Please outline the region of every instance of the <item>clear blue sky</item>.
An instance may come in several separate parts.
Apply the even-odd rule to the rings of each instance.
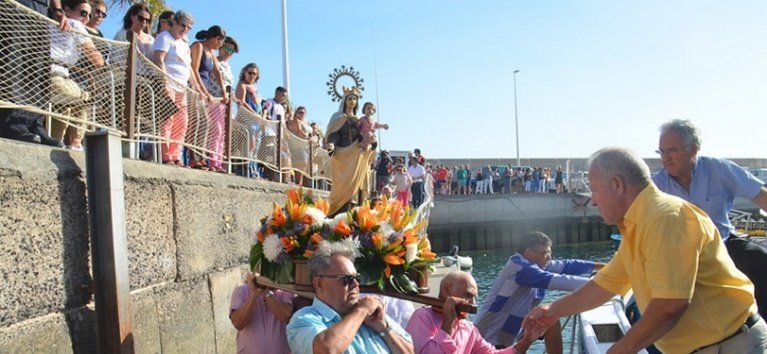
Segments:
[[[392,126],[382,137],[383,148],[398,150],[420,147],[428,157],[515,157],[513,71],[517,69],[520,142],[521,157],[584,157],[606,145],[628,146],[644,157],[653,157],[658,141],[658,125],[672,118],[690,118],[703,130],[703,154],[731,157],[767,157],[767,1],[745,1],[471,1],[332,1],[288,0],[291,95],[294,104],[308,106],[309,119],[325,125],[338,106],[327,97],[325,82],[334,67],[353,65],[365,79],[364,100],[376,100],[375,70],[377,61],[379,120]],[[175,9],[185,9],[197,18],[192,33],[218,23],[240,43],[241,52],[231,60],[236,73],[246,62],[257,62],[262,72],[259,88],[268,98],[282,82],[280,0],[167,1]],[[110,38],[117,30],[124,10],[112,9],[102,29]]]

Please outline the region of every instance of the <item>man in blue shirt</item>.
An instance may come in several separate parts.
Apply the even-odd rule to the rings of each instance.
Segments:
[[[520,331],[522,321],[529,311],[543,300],[546,289],[573,291],[587,283],[589,279],[574,275],[590,273],[603,267],[603,263],[578,260],[561,260],[551,261],[551,239],[541,232],[535,231],[524,236],[518,247],[518,253],[511,256],[491,287],[476,317],[475,324],[485,340],[499,347],[507,347],[514,344],[516,338]],[[547,353],[562,353],[561,329],[558,325],[548,330],[544,336]]]
[[[726,214],[732,209],[734,198],[740,197],[750,200],[763,210],[767,210],[767,190],[765,184],[746,170],[729,160],[696,155],[702,145],[698,130],[689,120],[676,119],[662,125],[658,152],[661,156],[663,168],[653,176],[653,181],[661,191],[683,198],[705,211],[715,224],[724,240],[729,254],[738,269],[748,276],[755,286],[755,295],[761,316],[767,319],[767,276],[763,275],[767,261],[767,249],[751,241],[746,237],[739,237],[736,233]]]
[[[313,304],[296,312],[287,325],[286,332],[289,345],[293,353],[336,353],[343,352],[352,354],[359,353],[413,353],[413,347],[410,335],[385,313],[382,301],[373,295],[360,299],[359,278],[353,263],[356,252],[342,243],[322,242],[309,261],[308,265],[316,295]]]

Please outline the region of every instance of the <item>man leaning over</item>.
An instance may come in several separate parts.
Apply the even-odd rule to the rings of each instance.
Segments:
[[[574,314],[600,306],[615,294],[623,294],[632,288],[643,317],[607,352],[612,353],[634,353],[654,343],[664,353],[764,353],[767,349],[767,324],[759,317],[753,295],[753,285],[734,265],[719,238],[719,232],[709,217],[695,206],[679,198],[662,193],[651,181],[646,163],[624,148],[606,148],[596,152],[589,160],[589,180],[592,193],[592,204],[598,208],[606,223],[618,225],[623,237],[620,247],[610,262],[598,272],[594,279],[578,290],[547,306],[540,306],[530,312],[523,324],[523,328],[552,325],[559,317]]]
[[[746,170],[729,160],[696,155],[701,147],[701,140],[698,129],[688,120],[675,119],[661,126],[658,152],[664,167],[653,176],[653,180],[660,190],[666,193],[680,197],[702,209],[712,219],[725,243],[726,248],[736,267],[744,273],[755,284],[755,295],[761,316],[767,319],[767,277],[764,272],[767,266],[767,249],[737,234],[727,215],[732,208],[734,199],[740,197],[750,200],[760,208],[767,211],[767,189],[762,182]]]
[[[359,299],[359,276],[352,262],[357,255],[356,251],[340,243],[322,242],[307,263],[316,295],[313,304],[296,312],[288,324],[286,331],[289,345],[293,353],[390,353],[413,353],[413,348],[410,336],[393,320],[385,315],[382,301],[374,295]]]

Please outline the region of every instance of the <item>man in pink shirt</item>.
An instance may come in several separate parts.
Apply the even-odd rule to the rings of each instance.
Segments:
[[[426,307],[416,310],[413,314],[406,329],[412,337],[416,353],[426,354],[437,353],[470,353],[479,354],[502,353],[524,353],[535,339],[543,334],[543,331],[528,333],[516,344],[505,349],[497,349],[491,344],[483,339],[478,330],[468,318],[468,313],[457,313],[454,307],[458,304],[474,304],[478,289],[476,282],[470,274],[460,271],[453,271],[444,277],[440,284],[440,298],[446,299],[442,308]]]
[[[256,275],[249,273],[244,284],[234,289],[231,299],[230,312],[230,319],[237,331],[237,352],[253,354],[275,354],[290,353],[285,331],[286,325],[292,314],[292,302],[295,295],[286,292],[257,287],[254,281]]]

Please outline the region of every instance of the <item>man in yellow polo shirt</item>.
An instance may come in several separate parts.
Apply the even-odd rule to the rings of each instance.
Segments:
[[[549,305],[536,308],[525,319],[523,328],[548,327],[561,317],[598,307],[616,294],[624,294],[632,287],[643,317],[610,349],[610,353],[634,353],[654,343],[665,353],[767,353],[767,324],[757,313],[752,284],[734,265],[727,253],[716,227],[705,213],[693,205],[679,198],[660,192],[651,181],[649,169],[645,163],[628,150],[620,148],[606,148],[596,152],[589,160],[589,179],[593,205],[597,207],[606,223],[618,225],[623,237],[620,247],[610,263],[597,273],[595,278],[577,291]]]

